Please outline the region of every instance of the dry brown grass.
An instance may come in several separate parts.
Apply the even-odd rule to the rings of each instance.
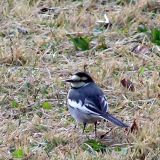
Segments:
[[[0,31],[0,118],[0,159],[17,159],[13,157],[13,151],[21,148],[24,153],[23,160],[32,159],[64,159],[89,160],[93,159],[98,160],[108,159],[113,160],[127,160],[131,159],[136,160],[158,160],[160,156],[160,111],[159,107],[160,103],[160,65],[159,48],[152,44],[147,37],[137,32],[138,25],[142,23],[151,28],[155,26],[159,26],[160,20],[159,14],[152,16],[152,11],[158,8],[157,4],[151,4],[151,1],[146,2],[140,1],[135,4],[118,5],[113,1],[108,2],[104,5],[101,4],[102,1],[74,1],[68,0],[64,1],[54,0],[55,1],[47,0],[43,1],[39,0],[22,1],[12,0],[2,0],[0,3],[1,22]],[[107,151],[103,153],[94,151],[90,152],[82,148],[83,144],[89,139],[94,138],[93,131],[93,126],[89,126],[86,135],[82,135],[82,128],[73,129],[75,123],[68,113],[66,105],[66,95],[69,87],[62,81],[76,71],[84,70],[84,67],[91,74],[107,95],[110,106],[110,112],[123,119],[131,125],[135,119],[138,126],[138,131],[126,135],[123,129],[117,128],[111,124],[101,122],[98,126],[98,132],[99,136],[107,131],[108,127],[114,129],[107,136],[100,140],[103,144],[107,145]],[[93,37],[89,51],[76,51],[73,45],[69,40],[67,34],[76,35],[85,35]],[[101,28],[96,21],[104,18],[106,12],[113,25],[110,29],[103,29],[103,32],[96,35],[95,29]],[[148,54],[141,53],[137,54],[131,51],[138,44],[144,44],[150,49]],[[130,79],[133,82],[135,89],[134,93],[123,87],[120,82],[124,78]],[[40,106],[45,101],[51,103],[53,108],[47,111]],[[46,7],[51,9],[47,12],[40,14],[40,9]],[[116,151],[117,147],[124,148],[128,151],[124,153]],[[102,43],[106,43],[107,49],[99,49]],[[142,67],[144,67],[144,73],[140,73]],[[15,109],[13,103],[17,103]]]

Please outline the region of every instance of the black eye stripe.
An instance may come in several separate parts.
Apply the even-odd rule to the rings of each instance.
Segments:
[[[78,72],[76,73],[75,74],[75,75],[81,78],[81,82],[95,82],[93,80],[89,74],[85,72]],[[86,78],[86,79],[85,80],[85,78]]]
[[[83,80],[73,80],[73,82],[86,82]]]
[[[73,80],[73,83],[76,82],[74,83],[79,82],[83,82],[80,80]]]

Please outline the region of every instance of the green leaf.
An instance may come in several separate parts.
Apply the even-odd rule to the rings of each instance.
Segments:
[[[121,5],[131,4],[135,4],[136,2],[136,0],[116,0],[116,4]]]
[[[13,157],[16,158],[24,158],[24,151],[22,149],[19,149],[15,150],[12,154]]]
[[[48,128],[46,126],[42,125],[36,125],[35,128],[36,129],[40,132],[45,131],[47,131]]]
[[[24,87],[28,89],[32,87],[32,86],[30,82],[27,82],[23,85],[26,86]]]
[[[42,104],[42,108],[47,110],[51,110],[52,108],[52,104],[51,104],[48,102],[43,102]]]
[[[11,106],[14,108],[18,108],[19,106],[18,102],[15,100],[14,99],[11,103]]]
[[[6,36],[5,33],[1,32],[0,33],[0,37],[4,37],[3,38]]]
[[[160,46],[160,29],[155,28],[151,30],[151,39],[152,43],[153,43]]]
[[[128,148],[124,147],[115,147],[114,150],[119,153],[123,155],[126,155],[128,152]]]
[[[148,31],[147,27],[143,24],[140,24],[137,29],[139,33],[140,32],[147,32]]]
[[[62,139],[63,138],[58,138],[56,137],[50,141],[49,140],[45,140],[45,144],[46,142],[44,149],[45,150],[47,154],[53,150],[53,149],[59,145],[63,145],[63,146],[67,144],[68,142],[67,141]]]
[[[97,140],[92,139],[87,141],[86,141],[82,147],[84,150],[87,150],[91,151],[92,148],[94,151],[101,152],[105,152],[106,150],[106,145],[102,144],[101,142]]]
[[[39,111],[36,113],[40,118],[43,116],[43,112]]]
[[[145,71],[145,67],[142,66],[139,71],[139,74],[142,75],[143,75]]]
[[[83,50],[81,51],[89,50],[90,39],[86,37],[73,37],[69,36],[71,41],[72,41],[74,45],[77,50]]]
[[[29,6],[33,6],[35,4],[37,4],[35,3],[39,0],[29,0]]]

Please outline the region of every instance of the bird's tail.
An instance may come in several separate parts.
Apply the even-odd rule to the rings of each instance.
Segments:
[[[122,120],[119,120],[112,115],[107,112],[105,115],[101,115],[102,118],[106,120],[108,120],[116,125],[121,127],[128,128],[129,126],[121,121]]]

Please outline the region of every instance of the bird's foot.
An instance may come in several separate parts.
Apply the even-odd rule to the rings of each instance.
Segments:
[[[108,131],[104,134],[100,136],[100,139],[103,139],[107,134],[111,132],[113,128],[110,128],[109,131]]]

